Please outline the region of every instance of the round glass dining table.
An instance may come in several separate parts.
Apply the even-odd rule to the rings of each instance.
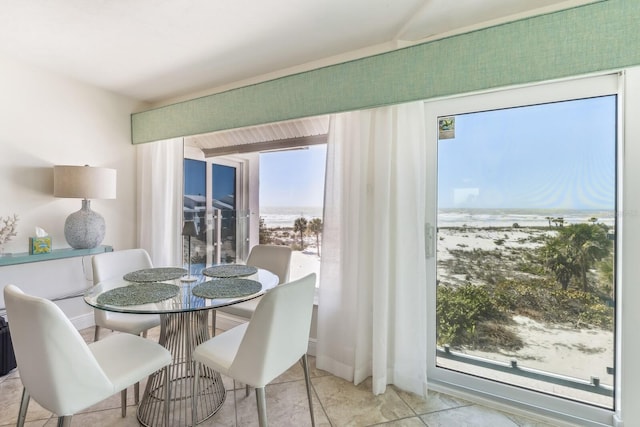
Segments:
[[[210,338],[208,317],[211,310],[249,300],[260,296],[278,284],[278,277],[266,269],[257,269],[256,273],[244,277],[230,278],[218,278],[196,275],[196,281],[166,280],[155,282],[133,283],[122,278],[107,280],[97,284],[85,292],[84,301],[94,308],[113,312],[160,315],[160,332],[159,343],[172,352],[173,359],[169,371],[169,378],[164,378],[163,369],[149,376],[144,393],[137,410],[138,421],[144,426],[161,426],[164,422],[164,405],[165,387],[170,386],[170,426],[193,426],[209,418],[218,411],[224,402],[226,393],[220,374],[210,368],[202,367],[199,375],[198,396],[193,396],[193,377],[195,366],[190,355],[196,346]],[[198,405],[198,420],[191,420],[191,406]]]

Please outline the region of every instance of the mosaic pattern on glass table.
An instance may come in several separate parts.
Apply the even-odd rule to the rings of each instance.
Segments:
[[[161,267],[159,268],[152,268],[139,270],[125,274],[123,278],[128,281],[135,282],[157,282],[177,279],[187,274],[187,270],[183,268],[169,267]]]
[[[180,287],[176,285],[163,283],[135,283],[130,285],[109,290],[99,295],[97,299],[98,304],[104,305],[123,306],[137,305],[151,303],[156,303],[176,296],[180,291]]]
[[[228,278],[248,276],[257,273],[258,269],[255,267],[246,265],[238,264],[225,264],[221,265],[217,265],[204,269],[202,273],[203,275],[211,277],[224,278]]]
[[[236,298],[251,295],[261,290],[262,286],[259,282],[247,279],[227,278],[212,280],[199,284],[192,289],[192,295],[199,297],[212,299],[221,298]]]

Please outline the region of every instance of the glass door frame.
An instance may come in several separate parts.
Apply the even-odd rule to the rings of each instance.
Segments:
[[[561,418],[587,426],[611,425],[614,411],[544,394],[441,368],[436,366],[436,234],[433,228],[437,226],[437,173],[438,117],[483,111],[606,95],[617,95],[617,146],[616,187],[617,211],[621,211],[622,195],[622,143],[621,122],[623,115],[621,81],[617,73],[595,77],[579,78],[523,87],[503,89],[485,93],[463,96],[432,102],[425,102],[425,124],[428,149],[427,161],[427,221],[431,226],[427,261],[428,287],[428,354],[427,367],[430,389],[472,396],[475,400],[486,399],[524,410]],[[620,390],[620,349],[619,328],[621,304],[618,300],[616,307],[616,350],[616,391]],[[618,214],[616,253],[620,253],[622,245],[622,219]],[[618,274],[616,285],[616,294],[621,295],[622,277]],[[620,264],[621,256],[617,256],[616,267],[618,272],[622,271]],[[613,405],[618,407],[619,397],[616,392]]]
[[[248,211],[246,192],[245,166],[246,161],[241,159],[233,159],[228,156],[226,157],[212,157],[206,159],[207,166],[206,173],[207,186],[206,203],[207,241],[212,243],[207,245],[212,250],[207,252],[207,265],[221,263],[220,257],[219,244],[214,238],[214,230],[218,230],[220,223],[220,218],[216,215],[213,206],[213,166],[218,165],[235,168],[235,209],[237,213]],[[236,255],[237,261],[244,261],[246,257],[244,246],[242,243],[244,233],[241,232],[241,227],[236,227]],[[216,220],[218,224],[214,226]]]

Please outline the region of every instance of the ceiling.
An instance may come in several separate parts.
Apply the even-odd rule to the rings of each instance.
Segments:
[[[474,29],[587,3],[592,0],[262,0],[5,0],[1,4],[0,23],[0,51],[17,59],[132,98],[157,105],[207,91],[212,92],[386,51]]]

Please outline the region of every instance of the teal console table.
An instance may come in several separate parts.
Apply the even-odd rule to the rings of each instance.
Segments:
[[[19,253],[0,255],[0,267],[3,266],[13,265],[68,258],[85,256],[108,252],[113,252],[113,246],[102,245],[95,248],[89,249],[74,249],[70,248],[54,249],[49,253],[39,254]]]

